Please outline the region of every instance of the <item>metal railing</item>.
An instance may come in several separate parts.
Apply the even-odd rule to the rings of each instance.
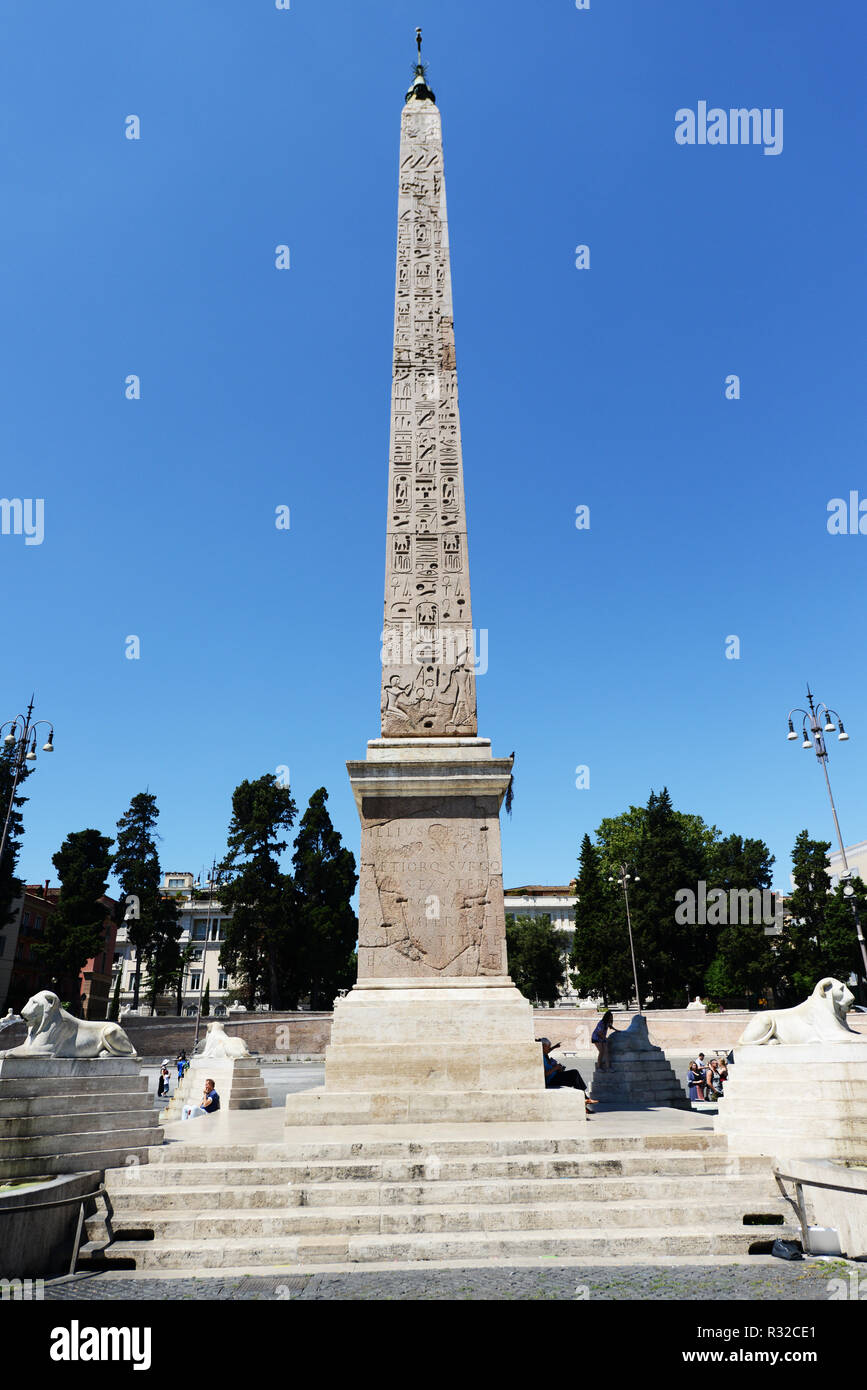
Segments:
[[[0,1215],[27,1212],[80,1204],[72,1255],[68,1274],[74,1274],[80,1246],[85,1214],[85,1204],[92,1199],[102,1198],[106,1208],[106,1225],[110,1233],[110,1222],[113,1215],[113,1209],[104,1182],[100,1182],[97,1188],[89,1192],[65,1198],[39,1203],[8,1205],[0,1203]]]
[[[797,1216],[801,1230],[802,1242],[805,1251],[809,1250],[809,1227],[804,1198],[803,1186],[846,1192],[856,1195],[867,1196],[867,1191],[862,1187],[855,1187],[850,1183],[827,1181],[781,1172],[778,1168],[774,1168],[774,1175],[781,1195],[793,1208]],[[783,1184],[788,1181],[794,1182],[795,1194],[794,1198],[787,1193]]]

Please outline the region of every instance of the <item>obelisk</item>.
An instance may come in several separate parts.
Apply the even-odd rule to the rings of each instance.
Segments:
[[[335,1007],[324,1088],[287,1097],[287,1124],[584,1119],[583,1096],[544,1089],[541,1050],[534,1038],[532,1009],[507,974],[499,812],[511,775],[511,759],[493,759],[489,740],[477,736],[476,688],[441,121],[421,58],[421,34],[417,31],[418,59],[401,117],[394,339],[387,513],[384,622],[381,637],[381,738],[369,741],[366,760],[347,763],[361,823],[358,983]]]

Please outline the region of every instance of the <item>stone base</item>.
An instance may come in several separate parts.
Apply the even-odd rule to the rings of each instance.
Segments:
[[[687,1109],[691,1107],[688,1097],[661,1048],[650,1042],[645,1015],[635,1015],[627,1029],[609,1034],[609,1067],[604,1070],[596,1063],[590,1089],[593,1098],[603,1104],[618,1105],[664,1106]]]
[[[271,1108],[271,1100],[258,1063],[253,1058],[223,1059],[192,1057],[189,1068],[162,1113],[163,1123],[181,1119],[183,1106],[187,1104],[198,1104],[202,1094],[205,1080],[211,1078],[220,1097],[221,1109],[229,1110]]]
[[[763,1154],[773,1158],[828,1159],[867,1164],[867,1044],[863,1041],[783,1045],[744,1045],[737,1048],[714,1128],[726,1136],[732,1154]]]
[[[572,1091],[545,1091],[541,1046],[534,1041],[532,1007],[507,977],[360,980],[347,997],[336,1002],[331,1044],[326,1051],[326,1087],[286,1096],[286,1125],[464,1122],[486,1123],[584,1119],[583,1094]]]
[[[30,1177],[104,1169],[126,1163],[130,1157],[147,1162],[147,1148],[164,1142],[160,1120],[139,1060],[129,1058],[67,1059],[6,1057],[0,1060],[0,1178]]]

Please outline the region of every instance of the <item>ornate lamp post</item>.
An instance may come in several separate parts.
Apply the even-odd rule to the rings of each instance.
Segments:
[[[639,988],[631,922],[631,918],[628,893],[628,882],[631,878],[634,883],[640,882],[640,877],[636,874],[629,874],[627,864],[620,864],[617,877],[609,876],[608,882],[618,881],[622,889],[624,896],[635,989],[639,1015],[643,1012],[642,1007],[642,998]]]
[[[54,730],[49,720],[32,721],[33,697],[31,696],[26,715],[20,715],[0,727],[0,736],[8,726],[8,731],[3,739],[4,748],[11,749],[16,748],[13,781],[0,840],[0,864],[3,859],[13,812],[17,788],[26,764],[35,762],[37,757],[36,748],[36,729],[42,724],[49,725],[49,733],[42,752],[54,752],[53,744]]]
[[[843,866],[840,877],[844,882],[843,894],[850,902],[865,973],[867,977],[867,952],[854,890],[850,882],[852,875],[848,863],[828,773],[828,754],[823,734],[837,732],[838,741],[848,741],[849,736],[837,711],[820,702],[814,703],[813,693],[807,687],[808,711],[797,707],[789,711],[787,740],[791,741],[800,737],[794,727],[793,716],[796,712],[802,715],[802,747],[805,751],[813,747],[824,774]]]

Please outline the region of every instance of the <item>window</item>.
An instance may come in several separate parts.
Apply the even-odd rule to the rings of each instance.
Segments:
[[[220,991],[227,989],[227,972],[221,969],[218,974],[218,988]]]
[[[193,949],[190,959],[194,962],[201,962],[203,958],[203,948],[199,947]]]
[[[193,992],[198,991],[201,986],[201,972],[192,972],[190,978],[190,987]]]
[[[22,927],[27,928],[30,923],[30,913],[25,911],[22,915]]]
[[[166,885],[170,888],[185,887],[185,882],[184,878],[178,877],[170,877]]]
[[[197,922],[193,924],[191,935],[192,939],[196,941],[207,941],[207,922]]]
[[[186,1016],[195,1016],[197,1012],[196,1006],[187,1006],[184,1011]]]

